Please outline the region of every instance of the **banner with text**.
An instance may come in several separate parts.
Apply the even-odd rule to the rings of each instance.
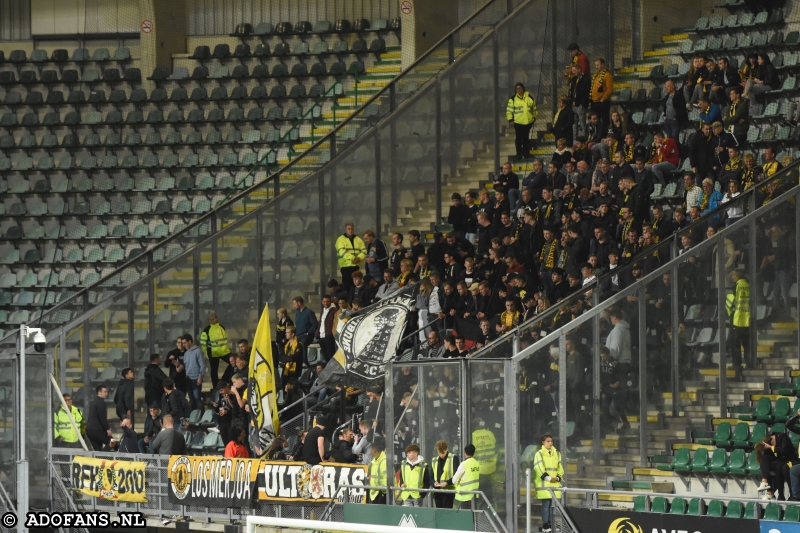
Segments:
[[[313,466],[299,462],[271,461],[261,461],[258,478],[258,500],[316,502],[327,503],[337,492],[342,485],[366,485],[367,465],[327,463]],[[362,489],[342,490],[339,494],[339,501],[346,501],[350,503],[366,503],[366,491]]]
[[[143,503],[147,501],[145,490],[145,473],[147,463],[108,459],[98,459],[74,455],[72,463],[72,487],[85,494],[107,500]]]
[[[217,456],[170,456],[168,472],[170,482],[169,495],[170,502],[178,504],[217,507],[245,507],[250,505],[250,501],[255,499],[257,478],[260,461],[256,459],[225,458]]]
[[[711,533],[760,533],[759,521],[750,519],[738,519],[652,513],[641,513],[595,509],[568,507],[568,512],[579,531],[589,531],[599,533],[660,533],[666,532]]]

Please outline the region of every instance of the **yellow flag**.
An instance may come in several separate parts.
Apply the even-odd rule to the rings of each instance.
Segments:
[[[254,344],[249,364],[248,383],[248,397],[251,413],[251,443],[256,453],[260,456],[264,454],[280,429],[277,405],[277,399],[275,373],[273,362],[271,334],[268,305],[265,305],[255,335]]]

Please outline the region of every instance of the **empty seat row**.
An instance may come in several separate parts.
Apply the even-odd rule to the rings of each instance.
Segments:
[[[18,73],[12,70],[6,70],[0,71],[0,85],[25,84],[44,84],[63,83],[67,84],[78,83],[112,83],[122,81],[130,83],[137,83],[141,81],[141,72],[139,68],[131,67],[121,71],[116,68],[108,68],[101,70],[93,68],[88,68],[81,73],[77,70],[71,69],[65,69],[60,72],[51,69],[43,70],[40,75],[36,70],[24,70]]]
[[[381,38],[376,38],[368,45],[365,39],[357,39],[351,44],[344,40],[338,40],[332,43],[322,40],[316,42],[310,47],[308,42],[297,41],[292,48],[285,42],[278,43],[272,49],[268,43],[260,43],[251,51],[249,44],[243,43],[236,46],[232,53],[228,44],[217,44],[211,53],[209,46],[198,46],[189,58],[199,60],[234,58],[243,59],[251,57],[267,57],[271,56],[278,57],[285,56],[316,55],[329,53],[338,54],[349,53],[353,54],[370,53],[381,53],[386,51],[386,41]]]
[[[131,59],[131,53],[129,47],[118,47],[112,55],[107,48],[96,48],[91,54],[87,48],[76,48],[70,56],[67,49],[55,49],[49,56],[45,50],[40,49],[32,50],[30,57],[25,50],[15,50],[11,51],[8,57],[4,59],[4,54],[0,50],[0,63],[4,62],[11,63],[48,63],[78,62],[127,61]]]
[[[242,23],[238,24],[235,31],[230,35],[243,38],[251,36],[259,37],[293,35],[333,33],[340,33],[390,30],[395,31],[400,30],[401,19],[397,17],[390,20],[379,18],[371,22],[366,19],[356,19],[351,22],[345,19],[337,20],[333,25],[328,21],[322,20],[317,22],[313,26],[307,21],[301,21],[295,24],[288,22],[281,22],[274,25],[269,22],[262,22],[255,25],[248,23]]]
[[[663,497],[653,497],[648,510],[647,496],[636,496],[634,500],[634,512],[651,512],[665,514],[669,514],[741,519],[761,519],[773,521],[800,522],[800,506],[788,504],[782,509],[780,504],[773,502],[769,503],[762,509],[761,504],[754,502],[729,501],[726,506],[721,500],[710,500],[707,505],[703,499],[695,498],[688,500],[682,497],[674,497],[671,502]]]
[[[271,72],[268,64],[255,64],[251,71],[248,65],[236,65],[231,69],[225,65],[219,65],[211,72],[206,66],[196,66],[190,74],[188,67],[176,66],[171,75],[165,67],[157,67],[148,79],[155,82],[170,81],[189,81],[211,79],[265,79],[265,78],[341,76],[347,73],[352,74],[361,74],[365,72],[364,62],[356,59],[347,66],[341,61],[334,62],[329,68],[325,62],[295,63],[290,69],[285,63],[279,63],[273,66]]]
[[[130,192],[146,193],[151,192],[226,189],[233,187],[235,179],[229,174],[221,174],[215,177],[210,174],[185,175],[177,180],[174,176],[163,176],[157,180],[151,176],[139,176],[135,178],[125,175],[113,178],[101,175],[91,178],[80,176],[70,179],[61,176],[50,179],[45,178],[35,181],[32,186],[29,180],[19,180],[11,185],[0,179],[0,193],[8,193],[20,196],[29,193],[40,195],[49,193],[61,195],[92,192],[103,193],[114,191],[119,193]],[[24,238],[44,238],[44,229],[36,230],[30,229],[25,233]],[[12,239],[24,237],[16,230],[17,226],[10,226],[5,238]]]

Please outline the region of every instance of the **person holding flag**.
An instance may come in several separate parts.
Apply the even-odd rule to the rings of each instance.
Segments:
[[[279,434],[280,426],[277,404],[276,379],[272,349],[271,331],[268,305],[265,305],[256,330],[249,364],[247,397],[249,402],[251,435],[250,441],[255,457],[261,457],[266,451],[274,438]]]

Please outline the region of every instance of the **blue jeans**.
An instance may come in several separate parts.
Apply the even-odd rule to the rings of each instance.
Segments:
[[[189,398],[189,402],[192,410],[201,409],[203,408],[203,404],[201,398],[202,384],[198,385],[197,382],[197,378],[187,378],[187,385]]]
[[[793,465],[790,470],[790,480],[791,496],[796,498],[800,498],[800,464],[796,465]]]
[[[139,439],[138,444],[139,453],[144,454],[150,453],[148,448],[149,444],[144,442],[144,439]]]
[[[671,171],[676,169],[676,165],[666,161],[664,162],[648,165],[649,169],[652,171],[656,178],[657,183],[664,185],[665,181],[663,173],[666,172]]]
[[[550,498],[541,500],[542,504],[542,518],[543,524],[550,524],[550,512],[552,501]]]
[[[678,142],[680,130],[680,126],[677,120],[673,119],[664,119],[664,130],[668,137]]]

